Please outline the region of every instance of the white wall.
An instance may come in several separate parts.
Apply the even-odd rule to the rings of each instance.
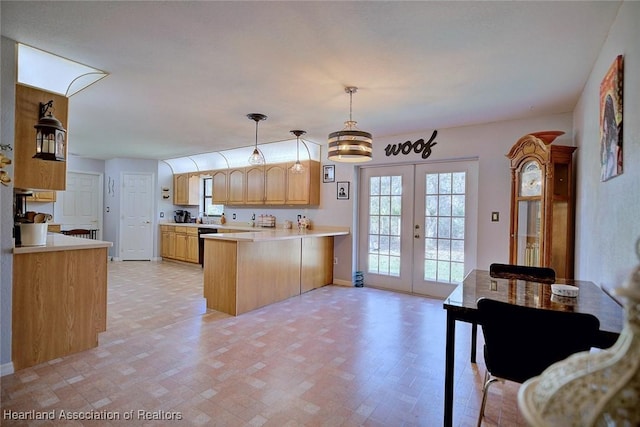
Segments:
[[[11,336],[12,314],[11,307],[12,297],[13,237],[13,183],[7,186],[0,185],[0,326],[0,373],[12,370],[11,359]],[[0,52],[2,65],[0,74],[1,84],[1,125],[0,140],[2,144],[10,144],[13,148],[15,115],[15,42],[2,36]],[[5,168],[13,179],[13,164]],[[13,160],[13,151],[6,151],[2,153]]]
[[[634,253],[634,243],[640,236],[640,41],[640,2],[626,1],[622,5],[594,67],[574,112],[575,140],[578,146],[578,176],[576,236],[576,277],[593,281],[604,287],[613,288],[620,285],[627,276],[628,271],[639,262]],[[599,95],[600,83],[616,56],[624,54],[623,137],[623,174],[605,182],[600,181]]]

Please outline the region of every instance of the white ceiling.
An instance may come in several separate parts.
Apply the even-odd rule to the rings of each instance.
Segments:
[[[353,116],[360,128],[378,137],[572,111],[620,6],[620,1],[515,1],[511,2],[475,1],[351,2],[277,1],[69,2],[47,1],[1,1],[1,35],[111,73],[106,78],[73,96],[70,101],[69,150],[80,156],[102,159],[119,157],[165,159],[250,145],[255,141],[255,123],[245,116],[256,111],[269,116],[259,127],[259,142],[291,139],[290,129],[306,129],[306,139],[325,144],[328,133],[341,129],[349,114],[349,97],[344,86],[360,87],[353,99]]]

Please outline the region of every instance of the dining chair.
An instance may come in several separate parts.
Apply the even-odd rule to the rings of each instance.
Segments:
[[[478,314],[485,342],[484,349],[484,357],[486,368],[483,389],[483,396],[477,425],[480,426],[483,418],[489,386],[496,381],[506,380],[521,383],[540,374],[549,366],[575,353],[589,350],[599,329],[599,320],[591,314],[550,310],[517,305],[481,297],[477,302]]]
[[[546,267],[522,266],[523,265],[506,264],[494,263],[490,265],[490,276],[500,278],[526,280],[552,284],[555,282],[556,276],[555,272],[552,268]]]
[[[556,276],[555,272],[552,268],[546,267],[539,267],[497,263],[490,264],[489,272],[491,277],[507,279],[521,280],[552,284],[555,282]],[[472,339],[471,348],[471,363],[476,363],[477,343],[477,323],[473,322],[471,334]]]
[[[78,237],[90,239],[95,239],[95,231],[97,230],[81,229],[72,229],[70,230],[64,230],[60,232],[64,234],[75,237]]]

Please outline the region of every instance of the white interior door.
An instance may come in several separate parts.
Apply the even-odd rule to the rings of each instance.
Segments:
[[[153,175],[142,173],[123,173],[121,177],[122,186],[121,201],[120,254],[120,260],[151,260],[153,251],[153,231],[152,227],[153,209]]]
[[[359,270],[364,271],[364,283],[370,286],[443,298],[450,294],[453,289],[476,264],[477,220],[477,161],[453,162],[366,168],[361,168],[359,198],[361,217],[359,229]]]
[[[102,197],[103,193],[102,180],[103,178],[101,174],[73,172],[67,172],[66,190],[58,192],[59,202],[56,207],[55,217],[55,221],[61,224],[61,230],[68,230],[76,228],[93,229],[98,229],[97,238],[101,240],[102,230]]]

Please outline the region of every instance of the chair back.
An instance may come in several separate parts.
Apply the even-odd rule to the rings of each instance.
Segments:
[[[64,230],[60,232],[64,234],[71,236],[85,238],[90,239],[94,239],[96,238],[95,233],[96,230],[83,229],[73,229],[69,230]]]
[[[563,312],[516,305],[481,297],[477,303],[478,311],[485,341],[484,356],[488,371],[494,376],[521,383],[539,374],[549,366],[577,352],[589,350],[599,329],[599,321],[595,316],[585,313]]]
[[[490,266],[489,272],[491,277],[532,281],[547,283],[554,283],[556,278],[555,272],[552,268],[544,267],[522,266],[521,265],[492,263]]]

